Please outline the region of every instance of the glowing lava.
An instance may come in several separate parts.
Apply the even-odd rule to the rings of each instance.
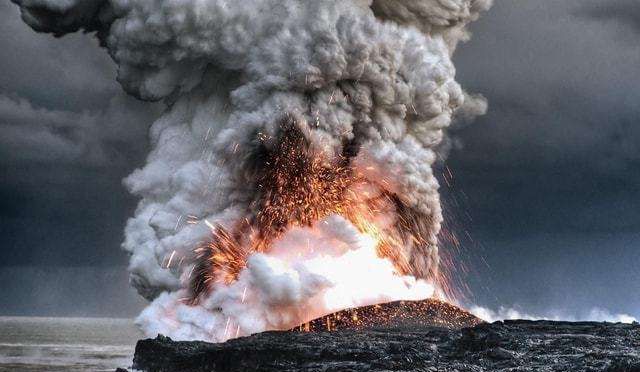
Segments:
[[[358,330],[368,328],[434,326],[455,329],[474,326],[484,321],[472,314],[446,302],[432,299],[417,301],[398,301],[342,310],[313,320],[296,327],[293,331],[315,332],[320,331]]]
[[[380,257],[392,261],[394,270],[399,276],[412,276],[432,282],[437,281],[437,265],[426,269],[414,261],[413,251],[420,253],[429,250],[434,243],[435,237],[429,235],[430,216],[421,214],[404,204],[401,198],[384,187],[392,181],[385,179],[373,182],[364,177],[352,163],[358,152],[357,143],[344,143],[339,154],[327,155],[326,150],[313,147],[307,137],[311,135],[289,115],[282,122],[278,136],[271,138],[262,134],[257,135],[259,144],[249,161],[257,175],[255,185],[260,194],[250,205],[249,217],[239,222],[229,230],[220,225],[212,225],[207,221],[212,230],[212,239],[205,245],[197,249],[197,262],[190,278],[191,302],[196,303],[201,295],[210,293],[217,284],[228,285],[236,280],[247,264],[248,257],[256,253],[269,253],[273,248],[274,242],[294,227],[310,227],[319,221],[333,215],[341,216],[353,225],[371,251],[367,257],[353,257],[352,264],[354,268],[361,263],[373,265]],[[300,247],[294,247],[293,255],[303,256]],[[361,273],[350,271],[351,276],[361,275],[368,276],[366,271]]]

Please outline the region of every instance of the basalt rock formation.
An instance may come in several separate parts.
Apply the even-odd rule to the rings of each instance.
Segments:
[[[325,317],[309,324],[305,329],[319,329],[323,331],[301,332],[299,328],[291,331],[266,332],[217,344],[201,342],[177,342],[162,336],[137,342],[133,368],[151,372],[201,372],[262,371],[266,372],[395,371],[575,371],[640,372],[640,324],[538,321],[513,320],[489,324],[468,318],[474,326],[459,329],[453,323],[435,322],[438,326],[412,321],[405,324],[394,322],[375,327],[370,324],[353,326],[343,324],[334,331],[328,332],[321,327],[329,318]],[[411,303],[385,304],[394,312],[399,308],[414,309],[402,319],[414,320],[422,314]],[[431,315],[437,318],[443,314],[432,309],[446,309],[435,302],[427,302],[422,307],[431,309]],[[465,312],[454,307],[447,307],[447,313],[461,315]]]

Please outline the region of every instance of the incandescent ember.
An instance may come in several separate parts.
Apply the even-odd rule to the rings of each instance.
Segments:
[[[234,282],[245,267],[249,256],[256,253],[269,253],[273,243],[293,227],[309,227],[330,215],[338,215],[346,219],[360,232],[375,242],[378,257],[390,259],[398,275],[408,275],[437,284],[446,295],[450,292],[447,281],[438,273],[437,239],[432,231],[433,217],[406,204],[401,196],[389,190],[389,185],[394,181],[384,178],[374,181],[368,179],[353,165],[353,159],[358,155],[359,145],[355,142],[345,141],[335,155],[329,156],[312,144],[310,130],[291,115],[285,115],[275,136],[256,133],[256,147],[247,161],[251,181],[258,192],[248,205],[247,216],[229,227],[208,224],[212,231],[211,239],[195,249],[194,267],[189,276],[190,304],[197,304],[201,296],[211,293],[216,285],[228,285]]]
[[[343,310],[318,318],[292,329],[292,331],[315,332],[350,330],[357,330],[371,328],[427,326],[432,326],[456,329],[474,326],[484,322],[467,311],[446,302],[434,299],[429,299],[418,301],[399,301]]]

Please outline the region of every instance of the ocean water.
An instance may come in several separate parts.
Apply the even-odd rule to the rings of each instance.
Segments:
[[[142,335],[130,319],[78,318],[0,317],[0,371],[53,372],[115,371],[116,367],[130,367],[136,342]]]

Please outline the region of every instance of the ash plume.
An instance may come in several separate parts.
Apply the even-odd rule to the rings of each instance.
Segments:
[[[37,31],[60,35],[77,31],[94,32],[118,66],[118,80],[127,92],[143,100],[164,100],[168,109],[150,128],[151,151],[146,164],[125,179],[125,186],[141,199],[134,216],[127,223],[123,248],[130,253],[131,282],[141,295],[153,302],[138,320],[148,334],[160,332],[178,339],[196,338],[218,340],[268,329],[288,327],[333,310],[385,300],[409,299],[433,295],[438,279],[438,234],[442,217],[437,181],[432,168],[447,128],[458,114],[465,121],[487,109],[484,99],[466,94],[457,82],[451,56],[459,42],[467,39],[466,25],[490,7],[491,0],[241,0],[150,0],[11,0],[20,6],[23,19]],[[367,271],[346,277],[335,268],[349,272],[353,260],[368,260]],[[373,287],[371,277],[376,276],[385,283]]]

